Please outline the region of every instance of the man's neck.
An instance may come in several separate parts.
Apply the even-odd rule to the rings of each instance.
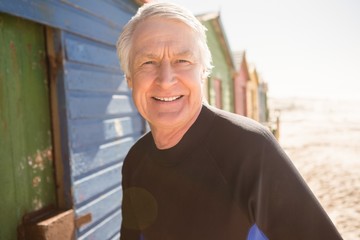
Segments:
[[[201,107],[199,110],[194,116],[191,120],[184,125],[176,127],[168,128],[158,127],[150,124],[150,126],[153,138],[157,148],[160,149],[167,149],[173,147],[180,142],[180,141],[186,133],[194,123],[198,117],[201,111]]]

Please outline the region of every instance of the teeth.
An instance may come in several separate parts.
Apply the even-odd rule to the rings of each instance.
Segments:
[[[180,98],[182,96],[176,96],[174,97],[163,97],[165,98],[158,97],[154,97],[154,99],[161,101],[169,102],[174,101]]]

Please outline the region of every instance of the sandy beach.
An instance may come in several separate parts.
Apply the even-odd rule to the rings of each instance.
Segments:
[[[283,99],[277,99],[271,98],[268,103],[272,113],[276,110],[280,112],[280,136],[279,141],[324,208],[345,240],[355,240],[360,239],[360,100],[322,100],[293,98]]]

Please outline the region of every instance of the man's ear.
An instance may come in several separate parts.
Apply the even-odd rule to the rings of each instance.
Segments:
[[[132,79],[128,76],[125,76],[127,81],[128,87],[130,89],[134,88],[133,87],[132,83]]]

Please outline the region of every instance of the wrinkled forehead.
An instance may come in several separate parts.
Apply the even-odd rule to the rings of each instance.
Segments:
[[[158,48],[171,48],[174,54],[183,55],[187,54],[188,55],[197,50],[199,46],[199,39],[197,35],[191,27],[180,21],[174,19],[170,19],[155,17],[153,17],[141,22],[136,28],[133,35],[132,42],[132,50],[135,55],[140,53],[144,53],[148,55],[155,54]]]
[[[135,26],[133,34],[133,38],[140,34],[144,35],[148,35],[150,37],[151,33],[155,30],[161,30],[165,36],[168,33],[177,33],[178,36],[182,36],[180,35],[184,33],[178,31],[186,31],[193,34],[193,37],[197,36],[197,33],[195,29],[190,25],[186,22],[180,20],[176,18],[173,18],[165,16],[153,16],[146,18],[141,21]]]

